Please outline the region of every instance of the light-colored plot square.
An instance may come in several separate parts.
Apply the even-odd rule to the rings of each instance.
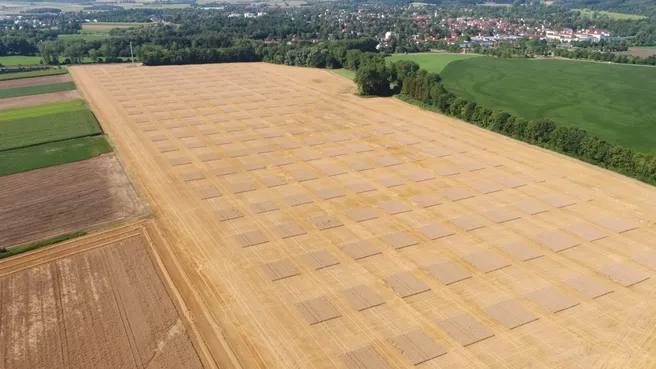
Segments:
[[[378,206],[391,215],[407,212],[412,210],[412,208],[403,202],[396,200],[390,200],[379,203]]]
[[[365,285],[361,285],[342,291],[342,295],[355,310],[360,311],[384,304],[385,302],[373,289]]]
[[[232,174],[237,173],[237,168],[230,166],[220,166],[213,169],[213,173],[217,176],[224,176]]]
[[[379,249],[372,245],[366,240],[361,240],[351,243],[345,244],[340,246],[340,249],[354,260],[358,260],[383,253]]]
[[[610,216],[603,216],[595,218],[594,222],[600,226],[614,232],[621,233],[638,228],[636,225],[630,223],[618,218]]]
[[[262,182],[266,187],[270,188],[279,186],[284,185],[287,183],[282,178],[278,176],[273,175],[271,176],[265,177],[261,179]]]
[[[404,179],[398,176],[393,175],[380,179],[380,183],[384,186],[388,188],[391,188],[403,185],[406,181]]]
[[[575,201],[565,196],[555,193],[544,195],[539,198],[539,199],[544,202],[558,208],[560,208],[572,205],[576,203]]]
[[[356,193],[356,194],[368,192],[377,190],[377,188],[371,184],[366,182],[359,182],[361,183],[357,183],[349,185],[346,187],[351,191]]]
[[[435,178],[433,174],[427,171],[417,170],[419,171],[413,171],[407,174],[406,177],[410,180],[414,181],[415,182],[421,182],[434,179]]]
[[[495,178],[495,180],[499,183],[507,187],[511,188],[515,188],[524,186],[528,183],[526,181],[518,177],[506,175],[502,175]]]
[[[163,145],[165,146],[160,146],[159,149],[160,153],[164,153],[169,152],[178,151],[178,149],[176,146],[168,145]]]
[[[349,137],[345,135],[337,133],[327,133],[323,136],[329,141],[334,142],[340,142],[349,140]]]
[[[359,153],[373,151],[373,147],[363,143],[356,143],[354,144],[348,145],[348,149],[353,152],[355,153]]]
[[[332,319],[340,317],[340,313],[333,307],[325,296],[324,296],[313,299],[304,301],[296,305],[297,308],[302,317],[311,325],[326,321]]]
[[[613,264],[605,265],[598,269],[598,272],[602,275],[626,287],[629,287],[646,280],[650,277],[627,263],[615,263]]]
[[[490,181],[482,180],[471,180],[473,181],[468,181],[468,185],[475,190],[484,194],[487,194],[501,191],[504,188]]]
[[[281,208],[274,201],[264,200],[266,201],[256,202],[251,204],[250,206],[252,210],[256,213],[263,213],[278,210]]]
[[[532,260],[544,256],[544,254],[533,248],[521,242],[517,241],[518,242],[510,242],[499,246],[502,250],[515,258],[524,261]]]
[[[314,174],[314,173],[308,170],[299,170],[291,173],[291,175],[296,181],[301,182],[302,182],[319,178]]]
[[[481,213],[484,217],[496,223],[502,223],[507,222],[513,220],[519,219],[521,217],[519,215],[505,208],[495,208]]]
[[[445,176],[450,176],[461,173],[460,172],[457,168],[447,165],[439,165],[432,168],[438,175]]]
[[[219,146],[231,143],[232,141],[229,137],[225,136],[221,137],[218,137],[213,140],[213,142],[214,144]]]
[[[374,161],[380,165],[384,167],[394,166],[397,165],[402,164],[402,161],[401,161],[397,159],[392,156],[379,156],[375,158],[374,157]]]
[[[455,232],[448,228],[443,226],[438,223],[431,223],[433,224],[428,224],[420,227],[416,230],[426,237],[431,240],[433,240],[449,236],[455,234]]]
[[[437,326],[443,330],[450,337],[460,344],[465,347],[494,336],[494,333],[487,327],[465,313],[448,319],[436,322]]]
[[[354,208],[346,210],[346,215],[350,217],[353,221],[357,222],[361,222],[369,220],[379,218],[373,210],[366,208]]]
[[[415,330],[389,339],[390,343],[400,351],[408,362],[409,362],[413,365],[417,365],[425,362],[440,356],[446,354],[446,350],[429,338],[429,337],[419,330]]]
[[[249,151],[244,148],[237,148],[235,149],[231,149],[226,151],[226,156],[232,158],[240,157],[249,155]]]
[[[324,144],[325,142],[324,140],[318,137],[309,137],[304,140],[305,145],[310,146],[315,146]]]
[[[317,194],[321,199],[326,200],[337,198],[345,196],[345,192],[341,189],[337,188],[325,188],[316,191]]]
[[[278,233],[283,239],[297,236],[307,234],[297,223],[292,222],[281,224],[276,227]]]
[[[578,301],[563,293],[553,287],[546,287],[529,293],[525,296],[535,303],[552,312],[555,313],[565,310],[578,305]]]
[[[160,134],[156,135],[150,136],[151,141],[153,142],[157,142],[167,140],[167,137],[165,135]]]
[[[586,275],[580,275],[566,280],[565,283],[567,284],[581,293],[586,295],[591,298],[597,298],[610,293],[614,291],[601,282]]]
[[[347,172],[345,169],[338,165],[332,164],[323,164],[321,165],[317,165],[317,168],[326,175],[329,176],[334,176],[346,173]]]
[[[263,163],[255,161],[248,161],[243,164],[243,168],[247,171],[252,171],[261,169],[265,168],[265,165]]]
[[[300,149],[295,152],[294,155],[301,160],[306,161],[310,161],[317,160],[321,158],[321,156],[315,152],[306,150],[304,149]]]
[[[203,200],[219,197],[221,196],[221,194],[216,188],[212,187],[203,187],[205,188],[201,188],[198,190],[199,198]]]
[[[174,128],[172,131],[173,135],[178,138],[186,138],[195,136],[193,134],[193,133],[184,128]]]
[[[470,198],[475,196],[473,193],[465,189],[457,188],[449,188],[438,193],[442,196],[446,198],[451,201],[458,201]]]
[[[183,174],[183,179],[186,183],[187,182],[199,180],[205,178],[205,176],[203,172],[197,171],[191,171]]]
[[[367,162],[359,160],[355,160],[355,161],[348,162],[347,165],[352,169],[356,171],[363,171],[370,170],[374,168],[372,165]]]
[[[281,279],[288,278],[294,276],[299,275],[298,270],[290,263],[286,260],[279,260],[271,263],[263,264],[262,268],[265,273],[270,279],[272,281],[276,281]]]
[[[459,164],[459,166],[462,170],[469,171],[475,171],[480,170],[485,168],[485,165],[482,164],[478,162],[472,161],[467,161]]]
[[[608,235],[594,227],[584,222],[577,222],[573,223],[568,223],[564,228],[569,232],[589,242],[598,240],[607,237]]]
[[[426,268],[430,275],[439,280],[442,284],[448,285],[467,279],[471,278],[471,274],[470,274],[452,262],[448,261],[444,261],[430,266]]]
[[[331,254],[322,250],[310,252],[302,256],[303,260],[314,269],[316,270],[339,264],[339,260]]]
[[[473,253],[463,256],[463,259],[480,271],[484,273],[488,273],[507,267],[511,265],[507,260],[488,250],[484,250],[477,252]]]
[[[507,300],[485,307],[483,310],[508,329],[512,329],[529,323],[538,320],[539,318],[515,300]]]
[[[310,221],[317,229],[322,230],[343,226],[343,223],[333,216],[326,215],[324,216],[318,216],[310,218]]]
[[[172,166],[179,166],[189,164],[191,163],[191,160],[185,157],[176,157],[178,158],[173,158],[169,159],[169,164]]]
[[[345,155],[349,152],[340,147],[337,148],[331,148],[324,151],[324,154],[328,156],[329,157],[335,157]]]
[[[257,188],[256,187],[254,183],[249,181],[244,181],[246,182],[231,183],[227,186],[229,190],[230,191],[234,194],[238,194],[253,191]]]
[[[395,249],[399,249],[415,245],[420,242],[416,239],[404,232],[394,232],[380,237],[381,240],[389,245]]]
[[[558,231],[551,230],[530,235],[530,238],[537,243],[541,245],[550,249],[555,252],[559,252],[579,245],[580,243],[576,240]]]
[[[217,220],[221,221],[225,221],[239,218],[243,217],[243,215],[239,209],[232,207],[228,207],[230,208],[225,208],[215,211],[215,216]]]
[[[199,159],[204,162],[219,160],[221,158],[219,154],[215,152],[208,152],[210,153],[205,153],[198,155]]]
[[[285,201],[292,207],[312,203],[313,201],[309,196],[302,194],[296,194],[294,195],[290,195],[285,197]]]
[[[238,234],[235,238],[241,247],[249,247],[258,245],[263,244],[268,242],[267,238],[259,231],[255,230],[254,231],[250,231]]]
[[[185,146],[190,149],[204,147],[206,146],[202,141],[194,139],[194,140],[186,142]]]
[[[524,200],[521,200],[514,205],[520,210],[530,215],[534,215],[542,213],[547,211],[549,209],[544,206],[536,201],[528,199]]]
[[[441,203],[438,199],[437,199],[429,195],[416,195],[411,197],[410,196],[410,200],[419,206],[423,208],[427,208],[442,204]]]
[[[385,278],[384,281],[389,287],[402,298],[408,297],[431,290],[424,282],[420,280],[411,272],[404,272]]]
[[[453,224],[466,231],[470,231],[481,228],[486,226],[485,222],[477,216],[471,214],[469,215],[464,215],[456,218],[448,219]]]
[[[281,142],[277,145],[282,149],[289,150],[291,149],[300,148],[301,146],[298,142],[291,140],[288,140]]]
[[[656,251],[650,250],[651,251],[646,251],[634,256],[633,260],[638,263],[646,267],[656,271]]]
[[[357,350],[351,351],[340,356],[341,361],[343,362],[346,369],[391,369],[387,362],[382,358],[374,348],[370,346],[366,346]]]

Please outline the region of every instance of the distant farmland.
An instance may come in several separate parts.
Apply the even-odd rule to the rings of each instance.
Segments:
[[[450,63],[454,61],[479,57],[479,55],[465,54],[439,53],[425,53],[421,54],[397,54],[389,57],[388,61],[407,60],[416,61],[422,68],[434,73],[441,73],[444,68]]]
[[[618,144],[648,153],[656,153],[656,137],[653,133],[656,126],[656,91],[653,87],[656,83],[656,68],[571,61],[482,58],[473,58],[450,63],[441,74],[445,87],[457,95],[490,108],[503,110],[527,119],[551,118],[558,124],[580,127],[612,144]]]

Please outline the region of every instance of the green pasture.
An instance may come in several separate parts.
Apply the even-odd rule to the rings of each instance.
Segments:
[[[59,83],[42,85],[21,87],[5,89],[0,89],[0,98],[7,98],[25,96],[36,95],[41,94],[58,92],[72,90],[76,88],[74,82],[65,82]]]
[[[354,81],[356,72],[342,68],[343,69],[335,69],[330,71],[341,76],[347,78]]]
[[[553,119],[557,124],[579,127],[612,144],[618,144],[646,153],[656,153],[656,105],[652,102],[656,101],[656,68],[559,60],[481,58],[453,61],[441,73],[443,83],[447,89],[458,96],[492,109],[502,110],[529,120],[544,118]]]
[[[588,9],[572,9],[580,12],[582,16],[587,16],[592,19],[593,14],[596,13],[603,16],[607,16],[610,18],[618,20],[634,20],[647,19],[648,17],[646,16],[620,13],[604,11],[596,11]]]
[[[30,65],[37,65],[41,63],[42,58],[39,56],[22,56],[16,55],[14,56],[4,56],[0,57],[0,64],[7,66]]]
[[[70,112],[88,110],[84,100],[71,100],[73,101],[59,102],[36,106],[12,109],[4,110],[0,110],[0,122],[18,119],[36,118],[47,115]]]
[[[480,57],[480,55],[472,54],[435,53],[422,53],[420,54],[396,54],[386,58],[390,62],[400,60],[410,60],[419,64],[421,68],[434,73],[441,73],[444,68],[449,64],[454,61],[473,58],[476,57]]]
[[[4,151],[0,151],[0,176],[8,175],[62,164],[84,160],[98,156],[112,151],[111,147],[103,135],[54,142]]]
[[[45,69],[32,71],[11,73],[6,73],[0,74],[0,81],[6,80],[10,80],[28,78],[56,75],[64,74],[68,73],[67,69],[63,68],[57,68],[55,69]]]

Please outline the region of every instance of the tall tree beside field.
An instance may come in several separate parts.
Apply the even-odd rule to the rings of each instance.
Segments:
[[[391,94],[390,83],[390,71],[385,62],[377,62],[373,61],[362,65],[357,69],[355,80],[358,86],[360,94],[364,96],[388,96]]]
[[[59,63],[59,57],[60,53],[58,45],[53,41],[43,41],[38,44],[39,53],[43,60],[44,64],[55,65]]]

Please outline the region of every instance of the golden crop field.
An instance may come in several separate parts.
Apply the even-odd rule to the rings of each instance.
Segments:
[[[653,368],[656,363],[656,245],[656,191],[650,186],[388,98],[363,99],[354,95],[353,83],[327,71],[255,63],[160,67],[130,67],[118,64],[71,67],[71,74],[116,147],[120,159],[151,204],[154,217],[167,242],[154,246],[180,292],[213,358],[220,368],[342,368],[346,369],[425,368]]]

